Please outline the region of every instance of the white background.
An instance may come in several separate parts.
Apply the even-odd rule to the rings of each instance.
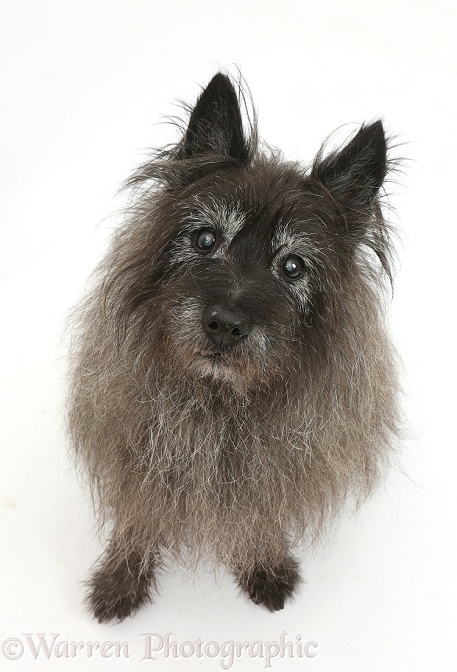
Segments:
[[[456,586],[455,292],[456,192],[456,4],[451,0],[285,2],[234,0],[230,2],[17,0],[2,3],[0,26],[0,170],[1,174],[0,277],[1,426],[0,467],[1,558],[0,563],[0,644],[16,636],[26,645],[22,657],[12,662],[0,653],[0,670],[218,670],[222,659],[164,657],[141,663],[144,633],[172,634],[176,641],[273,641],[283,633],[319,643],[315,659],[273,659],[271,669],[352,672],[455,670]],[[81,583],[99,550],[92,531],[90,506],[67,458],[63,425],[65,358],[64,321],[116,222],[115,190],[143,156],[143,149],[173,140],[171,128],[160,123],[164,115],[175,113],[178,98],[191,102],[220,65],[234,73],[237,64],[251,89],[259,114],[261,135],[291,158],[311,159],[324,137],[343,124],[346,136],[359,123],[382,117],[389,133],[404,145],[395,152],[408,158],[401,185],[391,185],[391,202],[398,212],[393,221],[400,227],[399,264],[391,318],[393,336],[404,361],[405,408],[409,433],[400,462],[383,489],[354,517],[343,521],[336,536],[302,560],[307,582],[294,602],[273,615],[240,596],[229,576],[221,572],[217,579],[202,568],[194,580],[175,566],[162,576],[157,602],[120,625],[98,625],[83,608]],[[62,641],[128,641],[131,658],[115,660],[79,653],[77,659],[33,657],[22,633],[57,633]],[[231,669],[264,670],[266,661],[245,655]]]

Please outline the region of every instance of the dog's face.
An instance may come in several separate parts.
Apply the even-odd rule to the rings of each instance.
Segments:
[[[139,310],[143,327],[155,334],[161,358],[168,360],[171,366],[195,376],[228,380],[240,389],[286,377],[303,375],[303,365],[312,353],[320,355],[330,343],[344,308],[349,286],[360,279],[361,271],[356,262],[356,251],[365,243],[385,262],[377,212],[377,193],[386,173],[386,143],[380,121],[361,129],[346,147],[324,159],[319,155],[308,173],[299,166],[258,156],[244,135],[238,99],[229,79],[218,74],[204,91],[193,111],[183,141],[174,149],[168,172],[156,162],[148,171],[161,170],[160,178],[165,184],[164,194],[150,213],[149,234],[128,264],[127,300],[129,316]]]
[[[323,299],[335,293],[332,283],[337,283],[341,269],[335,246],[337,241],[334,221],[323,223],[321,197],[295,170],[262,166],[249,172],[235,171],[228,175],[205,176],[174,204],[176,227],[163,255],[166,265],[159,281],[162,297],[159,308],[172,345],[172,356],[180,360],[181,365],[199,375],[228,379],[240,385],[290,375],[291,368],[298,372],[310,330],[317,327],[315,312],[323,309]]]

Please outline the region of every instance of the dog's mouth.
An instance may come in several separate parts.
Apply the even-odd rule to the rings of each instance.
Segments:
[[[215,373],[222,370],[226,371],[233,369],[237,369],[240,363],[238,359],[232,351],[227,351],[223,349],[220,349],[216,351],[201,350],[197,355],[196,362],[205,367],[209,371]]]
[[[200,353],[200,357],[201,357],[206,361],[216,364],[225,364],[226,362],[226,357],[223,352],[218,351],[220,352]]]
[[[195,352],[192,358],[188,365],[190,370],[199,376],[208,379],[223,381],[232,385],[237,392],[244,395],[252,384],[254,380],[258,378],[259,371],[254,362],[245,357],[245,353],[239,349],[235,348],[229,348],[207,349],[203,347]]]

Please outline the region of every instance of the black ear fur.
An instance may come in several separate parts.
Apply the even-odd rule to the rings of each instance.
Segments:
[[[180,150],[180,158],[191,158],[200,155],[210,154],[230,157],[243,163],[247,161],[250,149],[249,144],[244,135],[242,119],[238,97],[230,78],[219,72],[212,79],[200,96],[191,114],[188,126]]]
[[[372,205],[385,178],[387,171],[387,143],[382,122],[379,120],[369,125],[363,126],[348,144],[340,150],[332,153],[324,158],[322,147],[313,164],[311,176],[323,184],[337,201],[344,206],[351,208],[366,208]]]

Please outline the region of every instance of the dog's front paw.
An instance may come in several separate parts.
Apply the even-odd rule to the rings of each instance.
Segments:
[[[256,568],[251,573],[243,575],[240,579],[240,584],[242,588],[249,596],[252,601],[256,604],[262,604],[271,611],[277,611],[283,609],[285,602],[294,592],[301,579],[298,570],[298,564],[294,559],[290,558],[280,565],[272,568],[266,569],[262,567]]]
[[[142,605],[151,601],[149,591],[153,576],[152,570],[147,573],[136,575],[132,574],[128,567],[120,565],[115,571],[109,571],[109,568],[102,568],[88,581],[89,591],[87,597],[87,606],[100,623],[112,621],[122,621],[133,613]]]
[[[120,622],[129,616],[140,607],[145,600],[140,598],[136,595],[120,595],[113,592],[107,595],[104,589],[94,587],[92,591],[88,594],[87,602],[90,609],[99,623],[105,623],[111,621],[115,621]]]

